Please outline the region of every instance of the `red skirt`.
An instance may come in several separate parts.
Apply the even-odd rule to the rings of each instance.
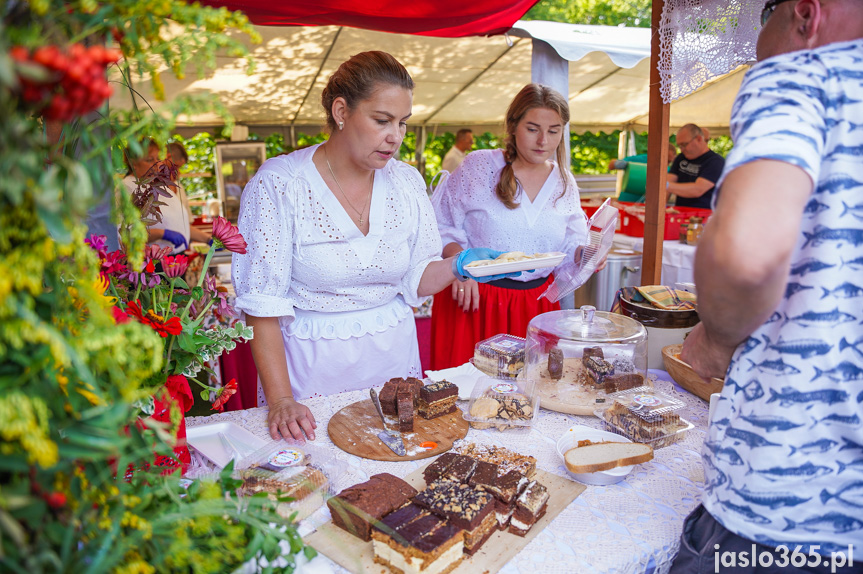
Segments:
[[[559,303],[552,303],[547,299],[537,300],[549,285],[548,281],[541,286],[526,290],[508,289],[480,283],[479,287],[480,303],[478,311],[464,312],[453,299],[450,286],[434,296],[431,318],[431,370],[437,370],[458,366],[467,362],[473,356],[476,343],[500,333],[506,333],[525,338],[529,321],[539,314],[560,309]]]

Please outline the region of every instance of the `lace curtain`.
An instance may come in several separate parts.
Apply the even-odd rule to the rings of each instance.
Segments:
[[[764,4],[763,0],[665,0],[660,25],[660,53],[659,68],[661,79],[661,92],[664,102],[668,103],[694,92],[706,82],[754,60],[756,43],[760,28],[760,14]]]

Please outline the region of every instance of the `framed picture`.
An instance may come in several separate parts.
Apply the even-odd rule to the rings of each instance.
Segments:
[[[255,174],[266,159],[266,148],[264,142],[254,141],[245,142],[218,142],[215,151],[215,161],[217,189],[222,208],[222,215],[233,223],[237,221],[241,196],[246,184]]]

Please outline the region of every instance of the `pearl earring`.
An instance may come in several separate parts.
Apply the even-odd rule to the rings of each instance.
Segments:
[[[338,123],[339,127],[339,130],[343,130],[344,126],[344,122],[340,122]]]

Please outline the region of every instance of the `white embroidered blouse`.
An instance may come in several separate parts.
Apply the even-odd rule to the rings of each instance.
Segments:
[[[232,272],[237,308],[253,316],[280,317],[283,331],[290,326],[299,310],[328,313],[344,318],[344,312],[368,311],[375,308],[392,309],[392,303],[399,297],[409,305],[419,306],[425,298],[417,295],[421,277],[430,261],[441,259],[441,245],[433,212],[422,177],[413,167],[394,159],[375,172],[370,211],[370,232],[364,236],[327,186],[314,165],[312,158],[317,145],[287,155],[268,159],[246,186],[242,195],[238,227],[248,244],[246,255],[233,254]],[[383,330],[385,323],[393,324],[393,317],[377,317],[372,313],[359,313],[361,325],[341,320],[337,329],[351,329],[350,337]],[[344,333],[333,332],[333,326],[324,325],[311,338],[343,338]]]
[[[463,163],[435,189],[433,201],[443,246],[454,242],[466,248],[483,246],[506,252],[521,251],[529,254],[556,251],[569,254],[560,267],[571,264],[576,248],[587,243],[587,219],[580,205],[580,198],[574,177],[567,171],[569,188],[562,196],[564,185],[556,165],[532,203],[520,188],[515,200],[520,203],[516,209],[509,210],[496,196],[495,189],[505,162],[502,150],[477,150],[467,155]],[[553,270],[545,268],[513,278],[518,281],[527,281],[548,276]]]

